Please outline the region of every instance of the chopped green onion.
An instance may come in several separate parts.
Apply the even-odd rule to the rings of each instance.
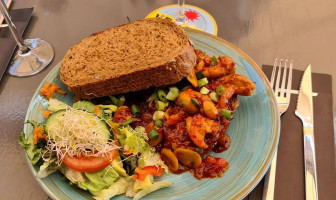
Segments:
[[[105,110],[106,109],[108,109],[112,111],[113,112],[115,112],[117,110],[117,106],[113,105],[98,105]]]
[[[179,92],[179,89],[176,87],[170,87],[169,90],[172,91]]]
[[[213,56],[211,61],[211,65],[214,66],[215,66],[217,62],[217,58],[214,56]]]
[[[146,101],[147,102],[152,102],[155,98],[156,94],[157,95],[155,91]]]
[[[176,93],[172,91],[169,91],[166,97],[168,100],[172,101],[176,100],[177,96],[178,98],[179,93]]]
[[[208,84],[208,79],[207,78],[203,78],[199,80],[198,81],[198,87],[201,87],[207,84]]]
[[[219,96],[220,95],[224,94],[226,90],[223,85],[221,85],[216,88],[216,92]]]
[[[166,92],[165,94],[164,90],[160,89],[157,91],[157,94],[159,98],[160,101],[166,102],[167,101],[166,96]]]
[[[163,126],[163,122],[160,120],[155,120],[154,123],[156,127],[161,128]]]
[[[141,133],[145,132],[145,128],[142,126],[137,126],[134,130],[139,133]]]
[[[155,121],[156,120],[160,120],[164,118],[165,113],[162,111],[155,111],[153,115],[153,120]]]
[[[225,117],[229,119],[233,118],[234,112],[226,109],[222,109],[221,112],[221,116]]]
[[[176,100],[177,96],[178,98],[179,93],[179,89],[176,87],[171,87],[169,92],[168,93],[166,97],[167,99],[172,101]]]
[[[109,115],[110,117],[112,115],[113,111],[109,109],[105,109],[104,112],[104,113]]]
[[[128,120],[120,124],[123,126],[126,126],[132,123],[133,121],[133,119],[128,119]]]
[[[215,102],[218,102],[219,101],[219,97],[216,92],[211,92],[209,95],[210,99]]]
[[[137,105],[133,104],[131,107],[132,114],[135,116],[139,116],[141,112],[140,111],[139,107]]]
[[[123,96],[122,95],[119,99],[118,106],[120,106],[124,105],[125,101],[125,97]]]
[[[198,80],[204,78],[204,75],[201,71],[197,73],[196,76],[196,77]]]
[[[210,91],[208,88],[204,87],[202,87],[200,91],[200,93],[205,95],[209,93]]]
[[[122,96],[118,99],[117,97],[113,96],[109,96],[113,103],[115,105],[119,107],[123,105],[124,105],[125,101],[125,97],[123,96]]]
[[[188,85],[184,87],[180,90],[183,91],[187,89],[192,88],[192,86],[190,85]]]
[[[155,93],[154,100],[155,104],[158,100],[159,102],[159,98],[157,94],[158,93]]]
[[[182,107],[186,106],[185,105],[185,104],[182,100],[180,103],[181,108]]]
[[[191,98],[191,101],[194,105],[199,106],[200,106],[200,105],[199,101],[195,98]]]
[[[159,134],[157,130],[155,129],[151,129],[153,130],[149,131],[148,136],[149,134],[149,138],[152,140],[155,140],[159,138]]]
[[[119,102],[119,99],[114,96],[109,96],[112,101],[114,105],[118,106]]]
[[[166,103],[161,101],[157,101],[155,105],[157,110],[160,111],[164,110],[166,108],[167,104]]]

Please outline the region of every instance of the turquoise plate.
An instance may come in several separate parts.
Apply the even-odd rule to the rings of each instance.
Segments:
[[[272,158],[276,149],[279,137],[280,123],[275,97],[271,89],[267,79],[261,70],[254,61],[238,48],[224,40],[215,36],[202,32],[189,29],[185,29],[190,38],[194,43],[195,47],[204,51],[209,55],[226,55],[232,57],[236,63],[236,73],[244,75],[256,83],[257,88],[250,97],[239,96],[240,104],[228,131],[232,141],[230,148],[225,152],[218,154],[212,153],[212,155],[224,158],[229,162],[230,166],[229,170],[221,178],[197,180],[189,173],[185,173],[178,175],[170,174],[158,178],[171,181],[175,184],[174,185],[155,192],[143,198],[146,199],[204,199],[208,200],[227,199],[242,199],[255,187],[262,178],[269,166]],[[69,185],[67,180],[59,173],[55,173],[45,178],[37,180],[46,193],[52,198],[65,200],[70,199],[92,199],[92,196],[87,192],[79,189],[74,186]],[[44,121],[39,109],[46,106],[47,101],[42,98],[39,94],[40,90],[46,82],[54,82],[61,86],[62,89],[67,90],[58,77],[60,64],[57,64],[47,76],[36,90],[28,109],[26,120],[31,119],[40,122]],[[69,92],[67,96],[57,95],[58,99],[72,105],[74,96]],[[24,125],[24,133],[31,133],[31,127]],[[37,168],[31,165],[28,159],[32,173],[36,176]],[[128,199],[123,194],[113,199]]]

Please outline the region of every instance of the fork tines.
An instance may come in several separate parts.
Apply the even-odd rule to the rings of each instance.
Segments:
[[[289,98],[290,97],[292,78],[292,74],[293,60],[275,59],[274,65],[271,78],[271,85],[274,92],[276,96]],[[287,76],[288,73],[288,78]],[[281,83],[281,88],[280,86]]]

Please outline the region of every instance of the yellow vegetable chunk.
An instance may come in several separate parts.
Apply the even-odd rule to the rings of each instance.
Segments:
[[[212,101],[204,101],[203,106],[204,114],[211,119],[217,119],[218,115],[218,111],[216,107],[213,103]]]
[[[174,153],[171,150],[164,148],[161,151],[161,157],[162,159],[171,171],[177,171],[179,169],[179,165],[178,160]]]
[[[190,89],[186,89],[188,90],[185,90],[181,93],[180,94],[177,99],[176,104],[181,106],[185,108],[186,109],[188,113],[193,114],[200,113],[199,108],[190,100],[195,96],[193,95],[194,91]]]
[[[195,168],[199,166],[202,162],[202,158],[201,157],[197,152],[187,149],[181,148],[177,148],[174,152],[174,153],[178,159],[183,165],[188,167],[191,168]]]

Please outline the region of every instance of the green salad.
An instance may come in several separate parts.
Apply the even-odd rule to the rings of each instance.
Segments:
[[[118,105],[95,105],[88,101],[79,101],[70,106],[54,98],[50,98],[46,108],[41,110],[45,118],[44,123],[38,123],[34,121],[26,121],[34,128],[31,133],[21,133],[19,140],[20,145],[23,146],[26,151],[27,156],[32,164],[38,166],[37,178],[43,178],[58,171],[62,173],[68,180],[69,184],[73,184],[84,190],[88,190],[92,194],[94,199],[109,199],[117,195],[123,194],[134,199],[139,199],[148,194],[159,189],[172,185],[171,181],[155,181],[155,177],[161,176],[164,172],[168,174],[168,168],[160,158],[159,154],[155,152],[155,148],[148,145],[148,138],[144,127],[139,126],[133,129],[127,122],[121,123],[114,122],[113,115],[118,109]]]

